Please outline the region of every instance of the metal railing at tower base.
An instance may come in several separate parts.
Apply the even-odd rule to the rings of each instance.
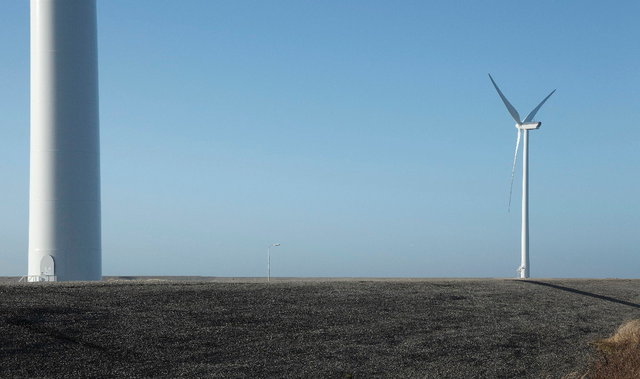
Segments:
[[[55,275],[23,275],[19,280],[19,282],[56,282],[57,280],[57,276]]]

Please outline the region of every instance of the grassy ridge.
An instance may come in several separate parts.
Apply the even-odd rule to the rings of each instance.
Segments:
[[[128,377],[167,376],[270,377],[274,376],[373,377],[559,377],[587,365],[591,351],[588,343],[611,334],[625,320],[640,317],[640,280],[444,280],[350,281],[259,282],[127,281],[92,283],[55,283],[31,285],[0,284],[0,376],[123,376]]]

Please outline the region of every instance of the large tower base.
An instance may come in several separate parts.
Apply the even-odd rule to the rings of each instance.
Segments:
[[[28,281],[101,280],[101,236],[98,89],[96,0],[30,0],[31,24],[31,123]]]

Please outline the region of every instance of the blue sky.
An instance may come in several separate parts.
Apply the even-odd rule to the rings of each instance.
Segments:
[[[636,277],[640,261],[640,176],[640,97],[639,2],[563,1],[328,1],[98,0],[104,275],[171,275],[264,276],[268,244],[283,243],[272,251],[272,276],[303,276],[515,277],[519,261],[519,174],[514,189],[514,210],[506,212],[516,129],[486,75],[489,71],[521,114],[527,114],[551,89],[558,89],[538,114],[543,128],[530,134],[531,273],[533,277]],[[29,97],[29,17],[27,0],[0,2],[0,172],[3,194],[0,201],[0,276],[26,273],[28,218]]]

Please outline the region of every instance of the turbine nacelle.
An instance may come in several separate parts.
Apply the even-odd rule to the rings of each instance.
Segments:
[[[518,129],[521,130],[532,130],[539,129],[542,123],[540,122],[530,122],[528,123],[518,123],[514,126]]]

